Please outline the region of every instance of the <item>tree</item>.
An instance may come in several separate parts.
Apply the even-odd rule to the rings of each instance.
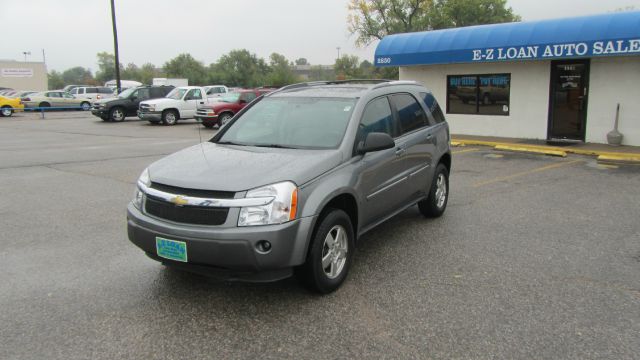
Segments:
[[[348,22],[349,31],[357,36],[356,45],[365,46],[376,40],[380,40],[385,36],[390,34],[430,30],[473,25],[519,21],[520,17],[513,13],[512,8],[506,6],[506,0],[350,0]]]
[[[95,80],[90,70],[79,66],[65,70],[62,74],[62,79],[65,85],[73,84],[84,85],[84,84],[91,85],[95,84]]]
[[[359,58],[354,55],[343,55],[336,60],[334,67],[336,78],[340,80],[357,78],[361,78],[361,74],[359,70]]]
[[[208,75],[205,66],[199,61],[195,59],[189,54],[183,53],[165,63],[163,67],[164,71],[168,77],[182,78],[186,78],[189,80],[189,84],[194,85],[206,85],[208,79]]]
[[[140,77],[138,81],[142,82],[144,84],[152,84],[154,78],[161,77],[165,77],[165,75],[161,69],[156,68],[156,66],[150,63],[144,63],[140,69],[139,74]]]
[[[121,74],[121,78],[125,80],[131,80],[140,81],[141,76],[140,69],[137,65],[133,63],[129,63],[122,69]]]
[[[229,86],[254,87],[264,85],[265,80],[265,76],[269,71],[269,67],[264,60],[250,53],[247,49],[231,50],[228,54],[221,56],[217,63],[210,66],[212,74],[210,76],[221,80],[219,82]]]
[[[309,65],[309,64],[306,58],[299,58],[295,60],[295,64],[298,65]]]
[[[48,73],[48,86],[49,90],[60,89],[64,87],[65,86],[63,78],[61,73],[55,70],[53,70]]]
[[[269,72],[266,78],[266,84],[279,87],[297,82],[298,78],[293,72],[292,65],[283,55],[276,53],[272,53],[270,56],[270,61],[269,65],[270,67]]]
[[[100,52],[97,54],[98,62],[98,70],[96,73],[96,80],[100,83],[104,83],[110,80],[115,79],[115,58],[112,54],[105,52]],[[120,68],[121,72],[124,70],[121,63]]]

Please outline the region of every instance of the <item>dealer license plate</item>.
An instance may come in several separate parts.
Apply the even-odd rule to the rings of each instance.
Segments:
[[[157,255],[164,258],[171,260],[183,262],[187,262],[187,247],[185,242],[156,237],[156,245]]]

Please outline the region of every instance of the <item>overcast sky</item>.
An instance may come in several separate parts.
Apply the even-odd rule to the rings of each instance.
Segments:
[[[230,50],[244,48],[266,59],[273,52],[281,53],[291,60],[304,56],[313,64],[333,64],[339,46],[341,54],[350,53],[372,62],[375,44],[363,49],[354,46],[354,37],[349,35],[346,22],[348,0],[115,0],[121,62],[125,64],[132,62],[138,65],[148,62],[159,65],[185,51],[208,65]],[[0,11],[0,28],[3,40],[0,49],[0,59],[24,60],[23,51],[31,52],[27,60],[42,61],[42,49],[45,50],[48,68],[61,71],[74,66],[81,66],[96,70],[96,53],[103,51],[113,52],[113,46],[109,0],[2,0]],[[606,12],[630,6],[640,9],[640,0],[508,0],[509,5],[526,20],[575,16]]]

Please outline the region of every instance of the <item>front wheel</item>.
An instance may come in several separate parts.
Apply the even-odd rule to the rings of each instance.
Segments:
[[[176,124],[178,119],[178,115],[176,111],[172,110],[166,110],[162,115],[162,123],[165,125],[174,125]]]
[[[125,118],[125,113],[123,108],[119,107],[115,107],[109,111],[109,119],[112,121],[116,122],[120,122],[124,120]]]
[[[220,115],[219,121],[219,125],[222,126],[226,124],[232,119],[233,115],[229,113],[224,113]]]
[[[426,217],[433,217],[431,218],[440,217],[444,212],[448,203],[449,189],[449,173],[446,167],[441,162],[437,167],[428,197],[428,198],[418,203],[420,212]]]
[[[1,108],[0,115],[2,115],[4,117],[10,117],[13,113],[13,109],[9,106],[4,106]]]
[[[322,219],[314,234],[305,264],[298,270],[300,278],[309,288],[320,293],[325,294],[332,292],[339,288],[346,278],[352,261],[355,248],[354,233],[350,218],[344,211],[337,209],[331,209]]]

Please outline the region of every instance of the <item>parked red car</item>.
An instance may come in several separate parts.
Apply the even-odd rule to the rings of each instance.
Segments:
[[[260,89],[240,90],[235,92],[231,92],[221,98],[212,105],[210,104],[202,107],[197,110],[195,117],[196,120],[201,122],[206,128],[211,128],[215,125],[221,126],[227,123],[235,114],[252,101],[262,95],[274,91],[274,89],[268,88]]]

